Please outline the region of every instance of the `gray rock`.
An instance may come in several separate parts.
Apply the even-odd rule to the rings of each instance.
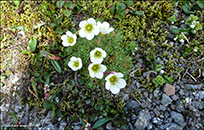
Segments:
[[[88,106],[91,102],[91,99],[86,99],[85,102]]]
[[[183,96],[184,94],[185,96],[185,94],[183,90],[184,89],[180,89],[179,94]]]
[[[141,105],[136,101],[132,100],[128,100],[126,104],[127,109],[131,109],[132,110],[139,107]]]
[[[146,97],[148,97],[148,92],[144,92],[143,95]]]
[[[164,105],[160,105],[160,110],[165,111],[166,111],[166,106]]]
[[[81,129],[81,122],[77,123],[72,123],[72,127],[71,125],[72,129],[77,130]]]
[[[180,98],[176,95],[174,95],[170,97],[175,101],[179,99]]]
[[[152,123],[159,125],[161,125],[163,122],[163,120],[157,117],[155,117],[152,119]]]
[[[106,129],[111,130],[113,129],[112,124],[111,122],[107,123],[106,128]]]
[[[65,128],[67,124],[67,122],[61,122],[59,128],[61,130],[65,129]]]
[[[133,112],[131,118],[132,120],[136,120],[137,117]]]
[[[123,97],[124,102],[125,101],[129,100],[129,94],[124,94]]]
[[[204,99],[204,91],[200,91],[198,92],[193,92],[193,94],[196,98],[194,99],[199,99],[200,100]]]
[[[137,130],[144,130],[148,125],[150,121],[151,117],[149,110],[145,109],[147,110],[143,110],[139,112],[139,115],[137,120],[134,125],[135,126]]]
[[[173,123],[168,127],[167,126],[166,130],[182,130],[184,129],[180,126],[174,123]]]
[[[153,126],[150,122],[147,128],[147,130],[152,130],[153,128]]]
[[[167,105],[171,104],[172,100],[170,97],[165,94],[163,94],[162,97],[161,103],[166,106],[169,106]]]
[[[54,130],[55,129],[52,123],[50,123],[50,124],[43,128],[43,130],[49,130],[47,129],[51,130]]]
[[[157,117],[158,115],[159,117],[160,113],[156,107],[153,111]]]
[[[183,128],[186,124],[182,115],[183,114],[178,113],[174,111],[173,111],[170,113],[172,118],[173,118],[174,122],[181,126]]]
[[[176,110],[177,112],[181,112],[185,110],[184,106],[180,104],[176,106]]]
[[[197,101],[193,101],[192,104],[195,108],[202,110],[204,107],[204,101],[199,102]]]
[[[172,124],[170,123],[166,123],[168,124],[162,125],[161,124],[160,129],[164,130],[165,129]]]
[[[204,84],[193,85],[191,84],[185,84],[185,88],[188,89],[202,89],[200,88],[204,87]]]

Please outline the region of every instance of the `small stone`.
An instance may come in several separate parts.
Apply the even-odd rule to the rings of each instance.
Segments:
[[[166,130],[183,130],[183,128],[178,125],[174,123],[173,123],[168,127],[167,126]]]
[[[150,121],[151,117],[149,110],[143,110],[139,112],[139,115],[137,120],[134,125],[136,128],[136,130],[144,130],[148,125]]]
[[[106,129],[111,130],[113,129],[112,124],[110,121],[106,126]]]
[[[175,101],[179,99],[180,98],[176,95],[174,95],[170,97]]]
[[[177,112],[181,112],[185,110],[183,105],[180,104],[176,106],[176,110]]]
[[[146,97],[148,97],[148,92],[144,92],[143,95]]]
[[[156,107],[153,111],[157,117],[158,115],[159,117],[160,113]]]
[[[129,100],[129,94],[124,94],[123,97],[124,102],[125,101]]]
[[[136,120],[137,116],[136,115],[132,113],[131,119],[134,120]]]
[[[164,105],[160,105],[160,110],[165,111],[166,111],[166,106]]]
[[[181,89],[180,88],[179,94],[183,96],[184,95],[185,95],[184,91]]]
[[[52,123],[50,123],[50,124],[43,128],[43,130],[49,130],[47,129],[54,130],[55,129]]]
[[[192,104],[195,108],[202,110],[204,107],[204,101],[199,102],[197,101],[193,101]]]
[[[175,110],[175,105],[171,104],[171,109],[174,110]]]
[[[131,109],[131,110],[139,107],[141,105],[136,101],[132,100],[128,100],[126,104],[127,109]]]
[[[163,130],[167,128],[167,127],[171,125],[171,123],[168,123],[159,127]]]
[[[163,94],[162,97],[161,103],[166,106],[169,106],[167,105],[171,104],[172,100],[170,97],[165,94]]]
[[[170,96],[175,94],[175,86],[173,85],[169,85],[171,84],[166,83],[164,87],[164,91],[166,92],[167,96]]]
[[[181,126],[182,127],[183,127],[187,124],[184,122],[184,119],[182,115],[183,114],[178,113],[174,111],[173,111],[170,113],[172,118],[173,118],[174,122]]]
[[[155,117],[154,117],[152,121],[153,121],[154,124],[161,125],[163,121],[164,120],[159,119],[161,118]]]
[[[61,122],[59,128],[59,130],[61,130],[65,129],[65,128],[67,124],[67,122]]]
[[[185,88],[188,89],[202,89],[200,88],[204,87],[204,84],[193,85],[191,84],[185,84]]]

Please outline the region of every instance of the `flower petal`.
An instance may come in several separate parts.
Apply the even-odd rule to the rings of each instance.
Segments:
[[[89,24],[90,22],[92,25],[96,25],[96,23],[95,19],[91,18],[90,18],[87,20]]]
[[[61,38],[63,41],[67,41],[67,36],[66,35],[62,35]]]
[[[93,28],[93,33],[94,35],[98,35],[99,33],[99,28],[98,27],[94,25]]]
[[[96,64],[100,64],[103,60],[103,58],[96,58],[93,56],[90,57],[91,61],[92,62]]]
[[[99,66],[101,67],[101,71],[104,72],[106,71],[107,67],[104,65]]]
[[[86,38],[86,33],[84,28],[83,28],[81,29],[80,29],[79,33],[80,37],[84,38],[85,36]]]
[[[82,20],[79,24],[79,27],[82,28],[87,24],[87,21],[85,19],[83,22]]]
[[[102,25],[103,27],[108,28],[110,27],[110,24],[107,22],[103,22]]]
[[[110,91],[114,94],[120,93],[119,92],[120,90],[121,89],[115,86],[111,86],[110,89]]]
[[[109,90],[110,88],[110,82],[108,80],[105,84],[106,89]]]
[[[99,22],[98,20],[97,25],[100,29],[101,24],[100,20]]]
[[[115,74],[118,78],[122,78],[123,76],[123,74],[121,73],[115,73]]]
[[[94,34],[92,33],[88,33],[86,36],[86,37],[88,40],[92,40],[94,38]]]
[[[109,74],[105,79],[105,80],[109,80],[109,78],[110,78],[115,74]]]
[[[89,72],[90,77],[94,78],[95,76],[94,72],[91,70]]]
[[[69,31],[67,31],[66,34],[68,36],[73,36],[73,34]]]
[[[110,27],[112,28],[109,28],[108,32],[109,30],[109,33],[115,30],[113,29],[115,28]]]
[[[117,85],[119,88],[124,88],[126,85],[126,81],[123,79],[119,79]]]
[[[67,43],[69,42],[62,42],[62,44],[64,47],[68,47],[70,44]]]
[[[103,78],[103,72],[99,72],[95,74],[96,78],[101,79]]]

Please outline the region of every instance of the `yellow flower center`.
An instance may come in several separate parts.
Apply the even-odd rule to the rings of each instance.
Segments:
[[[93,25],[91,24],[87,24],[85,27],[86,31],[91,32],[93,29]]]
[[[118,82],[118,77],[114,75],[109,79],[109,80],[112,85],[115,85],[116,82]]]
[[[97,50],[94,54],[94,57],[97,58],[101,58],[102,53],[101,52]]]
[[[79,67],[79,62],[78,61],[74,61],[74,65],[75,67]]]
[[[74,38],[72,37],[68,37],[67,40],[69,44],[70,42],[70,44],[74,42]]]
[[[98,72],[99,68],[100,70],[100,65],[98,64],[94,64],[91,69],[92,69],[93,72]]]

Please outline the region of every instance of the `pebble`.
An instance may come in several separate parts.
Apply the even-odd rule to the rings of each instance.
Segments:
[[[152,120],[153,123],[159,125],[161,125],[163,122],[163,120],[157,117],[154,117]]]
[[[106,129],[111,130],[113,129],[112,124],[111,122],[107,123],[106,128]]]
[[[159,117],[160,113],[156,107],[153,111],[157,117],[158,115]]]
[[[170,97],[165,94],[163,94],[162,97],[161,103],[166,106],[169,106],[167,105],[171,104],[172,100]]]
[[[166,130],[183,130],[183,128],[178,125],[174,123],[173,123],[168,127],[167,126]]]
[[[173,85],[169,85],[171,84],[166,83],[164,87],[164,91],[165,91],[167,96],[170,96],[175,94],[175,86]]]
[[[141,105],[136,101],[132,100],[128,100],[126,104],[127,109],[131,109],[131,110],[139,107]]]
[[[179,94],[183,96],[184,95],[185,95],[184,91],[181,89],[180,88]]]
[[[180,104],[176,106],[176,110],[177,112],[181,112],[185,110],[183,105]]]
[[[159,127],[163,130],[167,128],[167,127],[171,125],[171,123],[166,123],[168,124],[162,125]]]
[[[202,89],[200,88],[204,87],[204,84],[193,85],[191,84],[185,84],[185,88],[188,89]]]
[[[131,118],[132,120],[136,120],[137,117],[133,112]]]
[[[43,130],[54,130],[55,129],[52,123],[50,123],[50,124],[43,128]]]
[[[197,101],[193,101],[192,104],[195,108],[202,110],[204,107],[204,101],[199,102]]]
[[[65,129],[65,128],[67,124],[67,122],[61,122],[59,128],[61,130]]]
[[[125,101],[129,100],[129,94],[124,94],[122,99]]]
[[[182,115],[183,114],[178,113],[174,111],[173,110],[170,114],[174,121],[176,123],[182,127],[183,128],[186,124]]]
[[[149,110],[146,109],[141,111],[140,110],[138,118],[134,125],[136,128],[136,130],[144,130],[148,125],[150,121],[151,117]]]
[[[172,95],[174,96],[171,96],[171,99],[175,101],[179,99],[180,98],[176,95]]]
[[[165,111],[166,111],[166,106],[164,105],[160,105],[160,110]]]

